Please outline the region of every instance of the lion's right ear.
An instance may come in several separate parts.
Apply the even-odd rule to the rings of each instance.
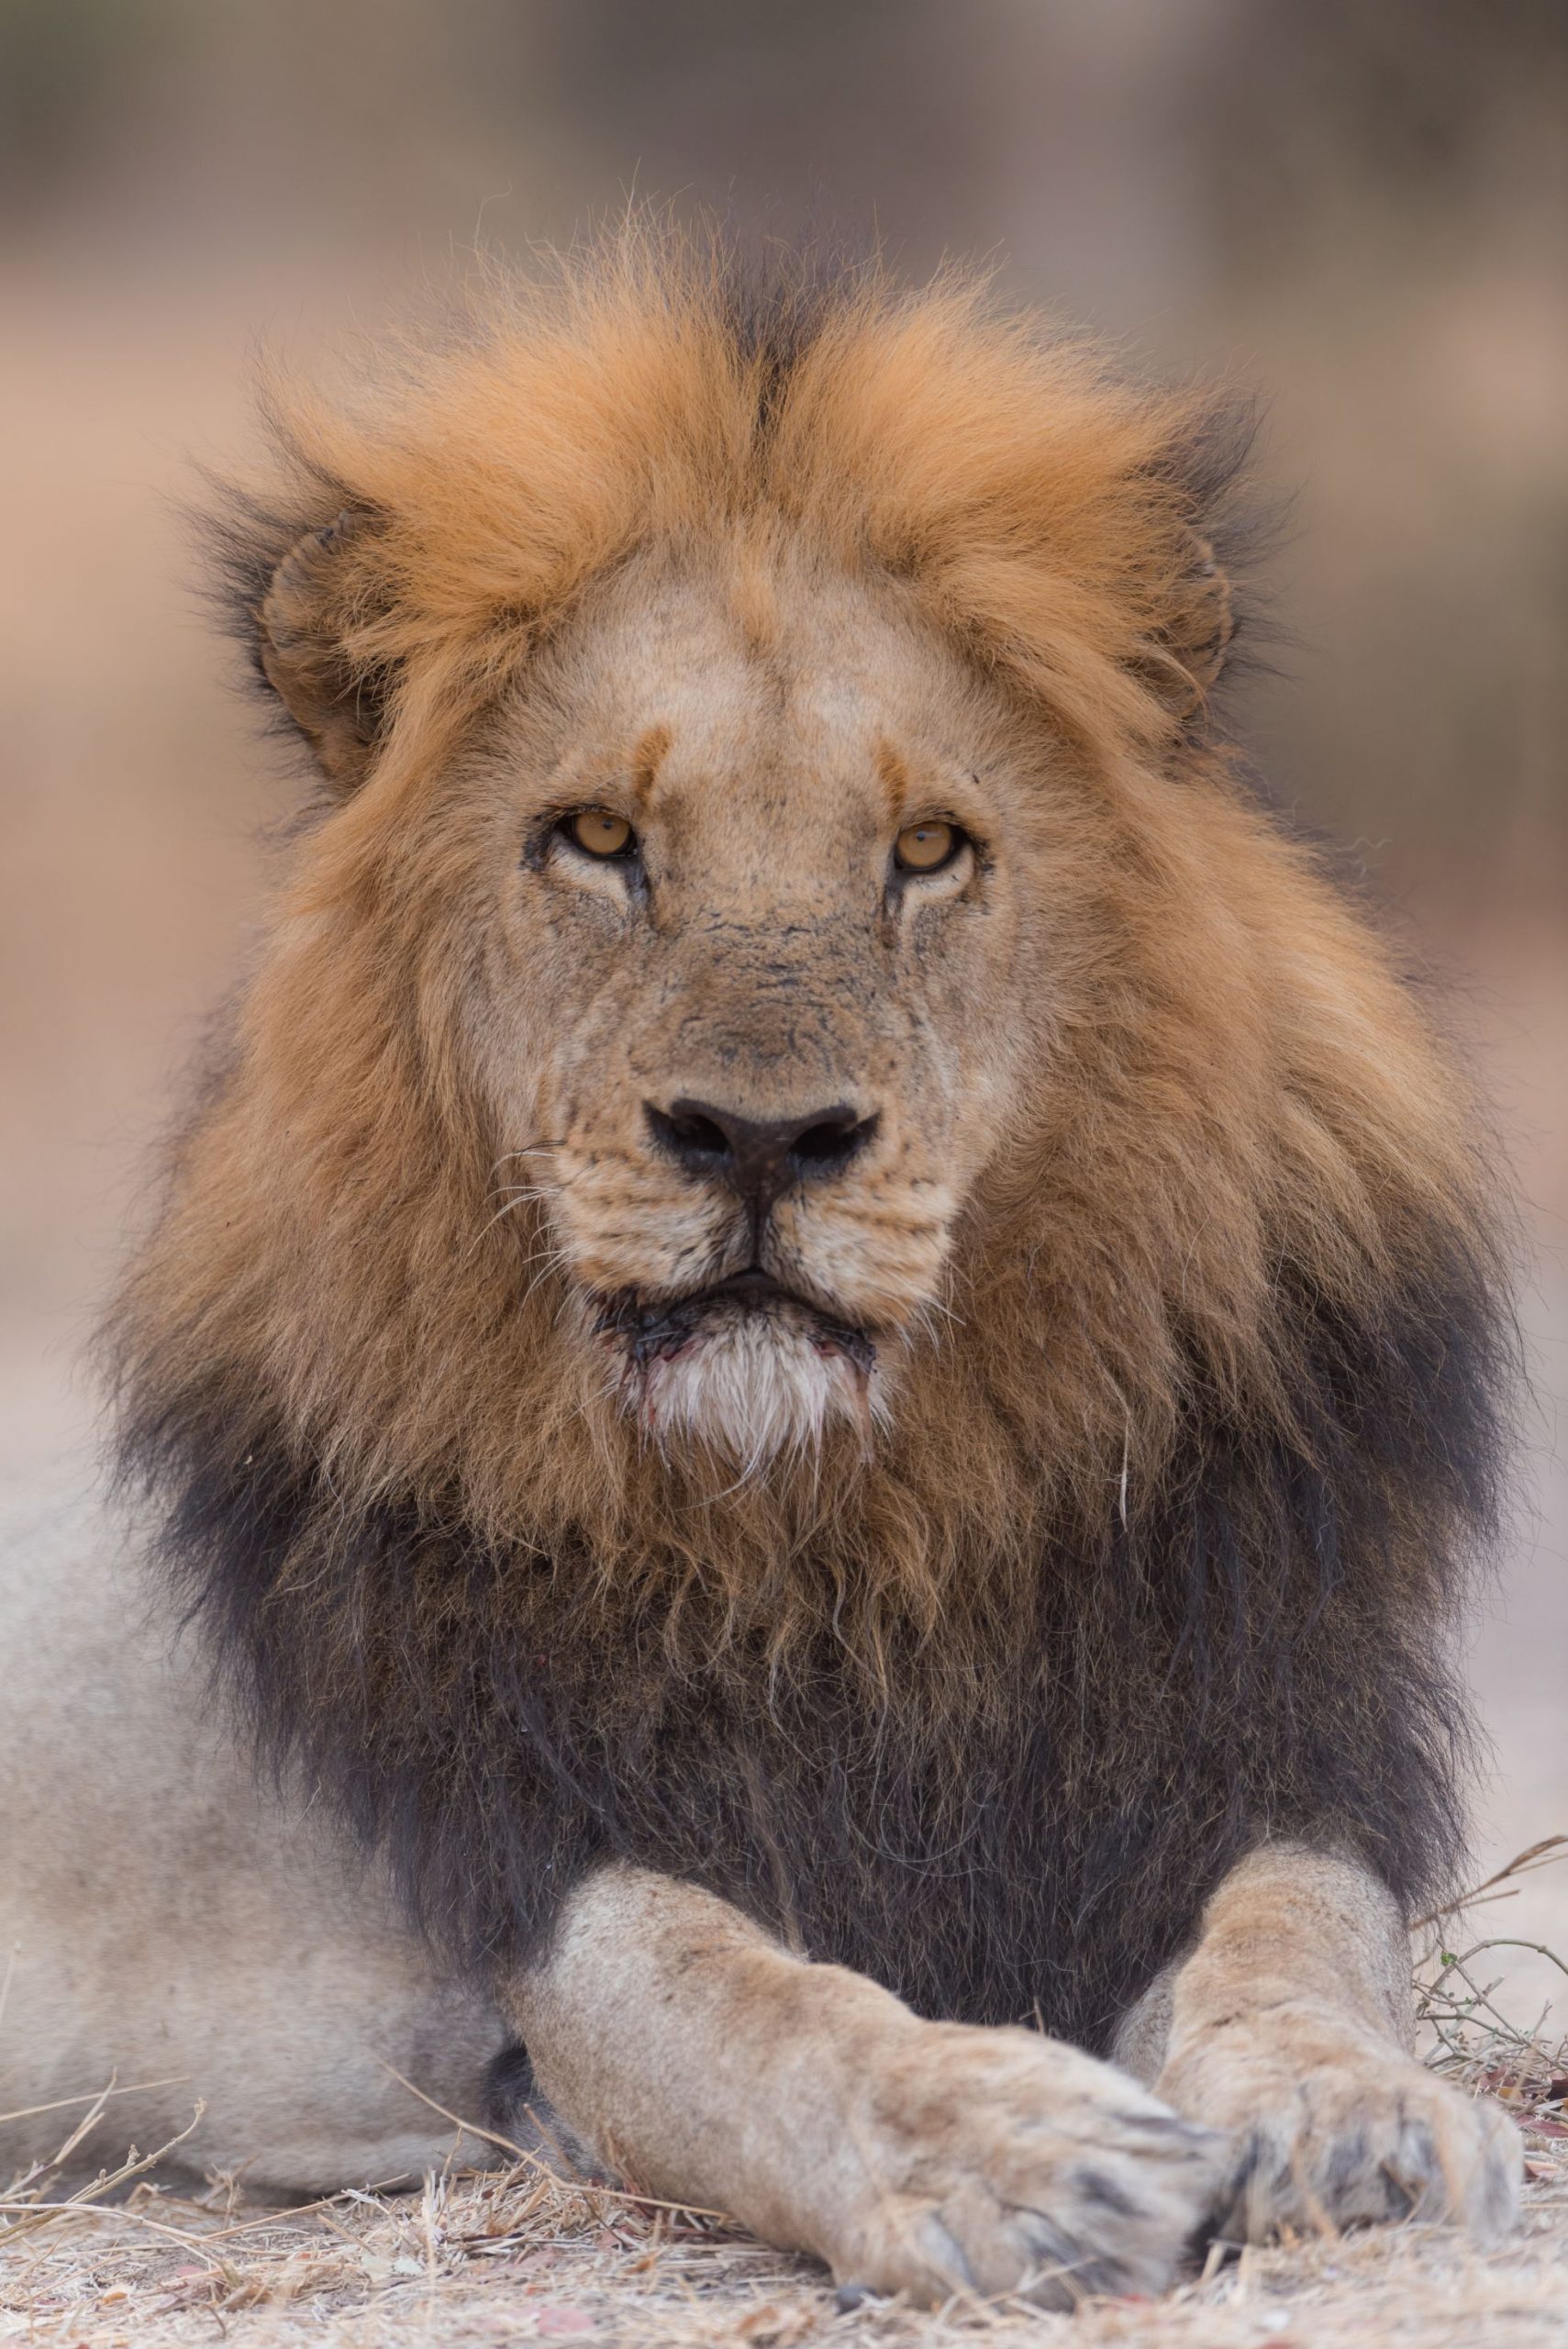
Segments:
[[[1148,642],[1136,666],[1159,698],[1184,722],[1199,713],[1225,665],[1235,628],[1230,582],[1208,540],[1191,529],[1183,538],[1184,561],[1172,585],[1167,607],[1159,629]]]
[[[369,516],[346,510],[325,527],[308,529],[291,545],[250,607],[254,658],[260,672],[307,742],[327,779],[345,795],[360,784],[371,764],[384,721],[392,674],[355,651],[355,640],[374,609],[373,521]]]

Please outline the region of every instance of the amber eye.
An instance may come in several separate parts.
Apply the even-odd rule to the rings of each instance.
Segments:
[[[578,811],[564,820],[562,828],[578,848],[595,858],[607,860],[624,857],[635,848],[635,836],[628,821],[607,809],[595,807]]]
[[[906,826],[897,836],[895,846],[895,864],[900,871],[923,874],[935,873],[954,861],[965,836],[951,823],[932,818]]]

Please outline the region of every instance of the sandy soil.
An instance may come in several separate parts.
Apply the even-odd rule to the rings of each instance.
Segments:
[[[1212,2250],[1203,2271],[1162,2300],[1096,2301],[1062,2317],[1011,2304],[957,2302],[932,2313],[835,2293],[817,2268],[758,2247],[721,2226],[559,2184],[530,2172],[432,2178],[422,2195],[389,2201],[361,2196],[292,2219],[246,2213],[217,2192],[195,2204],[148,2192],[121,2216],[33,2213],[33,2232],[0,2250],[0,2338],[72,2349],[179,2349],[220,2340],[236,2349],[410,2349],[568,2338],[676,2349],[729,2343],[780,2349],[815,2342],[870,2349],[949,2349],[966,2342],[1070,2342],[1074,2349],[1351,2349],[1351,2344],[1407,2343],[1418,2349],[1536,2349],[1568,2339],[1568,2163],[1551,2157],[1562,2139],[1528,2132],[1532,2174],[1521,2229],[1505,2246],[1479,2253],[1446,2232],[1419,2225],[1229,2254]]]

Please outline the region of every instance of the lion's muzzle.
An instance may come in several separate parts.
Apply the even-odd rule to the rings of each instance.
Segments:
[[[596,1325],[615,1364],[616,1391],[649,1433],[662,1440],[676,1432],[698,1436],[743,1459],[757,1459],[804,1441],[816,1441],[835,1419],[847,1419],[866,1432],[873,1417],[877,1348],[871,1331],[840,1309],[815,1281],[781,1276],[773,1211],[788,1196],[820,1195],[844,1176],[874,1139],[880,1119],[841,1102],[791,1117],[757,1118],[709,1101],[680,1097],[667,1108],[643,1103],[644,1127],[656,1156],[721,1208],[726,1223],[711,1269],[698,1282],[650,1294],[630,1288],[604,1299]]]

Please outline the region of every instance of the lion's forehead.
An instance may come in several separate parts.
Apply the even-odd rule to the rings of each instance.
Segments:
[[[762,615],[745,580],[717,560],[710,572],[633,574],[584,615],[555,652],[541,729],[534,717],[541,697],[525,683],[517,716],[532,738],[533,767],[562,789],[633,790],[645,820],[713,833],[738,846],[749,831],[817,846],[882,830],[901,808],[941,801],[960,776],[974,788],[981,767],[995,789],[1006,730],[1005,707],[975,679],[959,650],[868,582],[785,562]]]

